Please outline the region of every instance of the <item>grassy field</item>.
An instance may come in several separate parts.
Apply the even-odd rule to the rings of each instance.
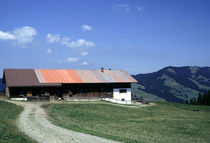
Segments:
[[[173,142],[173,143],[208,142],[210,141],[210,107],[206,106],[198,106],[159,102],[152,106],[148,107],[144,107],[132,108],[116,106],[109,104],[98,103],[98,104],[83,103],[75,104],[56,104],[48,106],[48,110],[50,117],[51,121],[55,124],[74,131],[82,132],[102,137],[125,142],[143,142],[141,143],[158,142],[162,143],[164,142],[168,143]]]
[[[15,125],[15,120],[19,114],[20,114],[23,109],[24,108],[6,102],[0,101],[0,143],[35,143],[35,141],[33,141],[25,135],[19,131],[17,127]]]

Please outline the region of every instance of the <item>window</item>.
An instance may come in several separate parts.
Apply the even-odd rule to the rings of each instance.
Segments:
[[[121,89],[120,88],[119,93],[127,93],[127,90],[125,89]]]

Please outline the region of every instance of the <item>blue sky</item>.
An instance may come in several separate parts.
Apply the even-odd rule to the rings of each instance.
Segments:
[[[132,74],[153,72],[166,66],[183,66],[187,65],[200,66],[210,66],[210,1],[206,0],[15,0],[0,0],[0,48],[1,52],[0,61],[0,70],[7,68],[31,68],[74,69],[98,69],[101,67],[115,69],[123,69]]]

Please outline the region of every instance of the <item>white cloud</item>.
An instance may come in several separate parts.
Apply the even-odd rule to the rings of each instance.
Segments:
[[[144,9],[144,7],[140,6],[133,7],[127,4],[114,4],[112,8],[113,10],[120,11],[130,12],[131,10],[135,9],[139,12],[142,12]]]
[[[0,31],[0,40],[15,40],[16,39],[15,36],[7,32]]]
[[[84,47],[94,47],[96,45],[91,41],[86,41],[84,45],[86,46]]]
[[[75,50],[77,50],[81,52],[81,54],[80,52],[81,56],[85,56],[89,54],[88,53],[86,50],[89,50],[87,49],[95,46],[95,43],[93,41],[87,40],[81,38],[74,41],[72,40],[68,37],[60,37],[59,34],[53,34],[55,35],[48,33],[46,37],[47,44],[48,43],[52,43],[57,42],[62,45],[66,46]]]
[[[14,40],[18,43],[16,44],[25,44],[29,43],[33,41],[34,37],[37,33],[35,29],[31,27],[26,26],[24,27],[18,28],[11,32],[4,32],[0,31],[0,40]]]
[[[88,65],[88,62],[84,62],[86,61],[82,62],[82,65]]]
[[[46,37],[47,42],[50,43],[59,42],[60,41],[60,37],[59,34],[53,34],[55,35],[48,33]]]
[[[13,31],[13,35],[14,35],[16,40],[18,44],[26,44],[32,42],[32,41],[34,37],[37,33],[35,29],[31,27],[26,26],[24,27],[18,28]]]
[[[139,12],[143,11],[144,7],[137,6],[136,8]]]
[[[86,51],[84,51],[80,53],[82,57],[83,56],[87,56],[88,54],[88,52]]]
[[[47,51],[48,54],[52,53],[52,49],[50,47]]]
[[[84,24],[83,26],[82,24],[82,30],[85,31],[91,31],[92,29],[92,27],[88,25]]]
[[[119,11],[123,11],[130,12],[131,10],[129,5],[127,4],[114,4],[112,8]]]
[[[66,61],[67,62],[76,62],[80,60],[76,57],[68,57]]]
[[[67,46],[68,47],[74,48],[81,47],[85,47],[89,48],[90,47],[94,47],[95,46],[94,42],[90,41],[87,41],[83,39],[79,39],[76,41],[71,41],[70,43],[70,38],[65,38],[67,37],[63,38],[61,42],[62,44]]]
[[[65,37],[61,40],[61,44],[62,44],[69,47],[70,39],[71,38]]]

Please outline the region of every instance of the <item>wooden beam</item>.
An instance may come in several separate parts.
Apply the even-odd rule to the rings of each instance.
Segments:
[[[6,87],[6,95],[9,99],[10,98],[10,94],[9,87]]]

